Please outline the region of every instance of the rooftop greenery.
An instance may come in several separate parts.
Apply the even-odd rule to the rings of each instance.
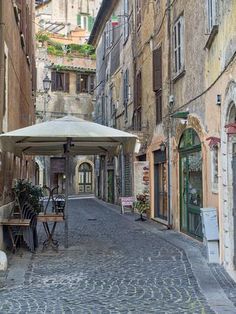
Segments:
[[[55,40],[50,38],[50,37],[47,33],[43,32],[40,32],[36,34],[36,40],[46,46],[48,54],[56,56],[66,56],[69,58],[74,56],[77,57],[89,57],[93,59],[95,59],[95,48],[92,46],[88,44],[70,44],[66,45],[58,42]]]

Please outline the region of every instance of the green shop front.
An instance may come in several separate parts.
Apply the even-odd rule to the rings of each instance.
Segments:
[[[179,166],[180,180],[180,225],[181,231],[190,235],[197,238],[202,239],[202,229],[200,213],[200,209],[203,203],[202,178],[202,158],[201,143],[199,138],[197,134],[194,129],[188,127],[183,133],[180,140],[179,147],[179,152],[180,162]]]

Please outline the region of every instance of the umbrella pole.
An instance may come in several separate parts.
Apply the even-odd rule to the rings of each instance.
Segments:
[[[65,190],[65,206],[64,213],[65,221],[64,238],[64,242],[65,248],[68,248],[68,205],[69,187],[69,146],[70,144],[68,139],[67,141],[65,153],[65,163],[66,161],[65,167],[66,173]]]

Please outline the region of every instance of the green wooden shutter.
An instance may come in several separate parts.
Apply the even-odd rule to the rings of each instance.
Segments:
[[[77,16],[77,25],[80,26],[81,26],[81,15],[79,13]]]
[[[91,32],[94,24],[94,18],[92,16],[88,16],[88,31]]]
[[[159,48],[153,51],[153,90],[156,91],[161,89],[162,87],[162,49],[160,46]]]

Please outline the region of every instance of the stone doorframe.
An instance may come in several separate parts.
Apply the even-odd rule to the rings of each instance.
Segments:
[[[91,160],[85,159],[81,159],[80,161],[79,159],[75,168],[74,185],[76,193],[77,194],[79,194],[79,167],[84,163],[88,163],[92,168],[92,193],[94,193],[94,164]]]
[[[180,230],[180,198],[179,194],[180,188],[180,179],[179,181],[180,176],[179,161],[180,161],[179,146],[180,140],[183,133],[187,128],[192,128],[197,134],[200,140],[201,144],[201,149],[202,155],[207,156],[207,145],[205,144],[205,140],[207,133],[205,129],[198,116],[194,114],[188,116],[186,126],[178,122],[175,129],[175,135],[172,139],[172,159],[173,170],[172,175],[176,178],[174,183],[178,192],[175,196],[172,195],[173,200],[172,203],[173,208],[177,209],[175,213],[173,212],[175,229]],[[203,197],[203,208],[206,204],[205,203],[206,197],[204,193],[207,189],[207,179],[202,181]],[[202,168],[202,177],[206,179],[208,175],[207,168],[207,162],[204,162]]]
[[[232,156],[233,142],[233,137],[227,135],[225,127],[230,122],[230,115],[232,114],[232,110],[236,107],[236,81],[230,81],[226,89],[225,96],[221,118],[221,185],[220,203],[221,211],[221,228],[222,232],[220,236],[221,236],[221,259],[228,271],[232,274],[234,272],[235,274],[233,261],[234,257],[234,235],[233,208],[233,204],[232,167]]]

